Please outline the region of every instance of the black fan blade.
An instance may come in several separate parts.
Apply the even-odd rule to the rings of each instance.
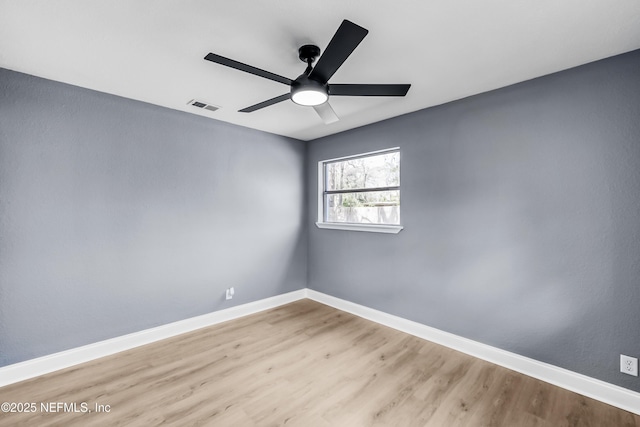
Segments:
[[[409,84],[329,84],[329,94],[332,96],[405,96],[411,85]]]
[[[290,98],[290,94],[288,93],[262,102],[243,109],[238,111],[247,113],[255,111],[269,106],[286,100]]]
[[[265,78],[291,86],[292,80],[282,76],[257,68],[234,60],[211,53],[208,53],[204,59],[229,67]]]
[[[317,114],[318,114],[325,124],[333,123],[339,121],[339,119],[335,112],[327,101],[324,103],[313,107]]]
[[[347,20],[343,21],[310,74],[309,77],[322,83],[327,83],[328,81],[361,42],[368,33],[367,30]]]

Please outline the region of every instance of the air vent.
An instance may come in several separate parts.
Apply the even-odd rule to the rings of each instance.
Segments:
[[[220,107],[215,105],[200,101],[194,99],[190,101],[189,100],[188,104],[198,108],[205,109],[211,111],[215,111],[219,109]]]

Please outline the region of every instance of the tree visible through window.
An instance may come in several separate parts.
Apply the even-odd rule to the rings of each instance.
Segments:
[[[366,155],[362,155],[324,162],[324,190],[323,194],[324,210],[324,222],[367,224],[400,224],[400,153],[398,149]]]

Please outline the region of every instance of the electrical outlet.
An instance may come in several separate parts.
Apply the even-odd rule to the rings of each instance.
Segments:
[[[638,359],[636,358],[624,355],[620,355],[620,371],[623,373],[634,376],[638,376]]]
[[[232,299],[235,292],[234,287],[233,287],[226,289],[226,294],[225,299],[228,300]]]

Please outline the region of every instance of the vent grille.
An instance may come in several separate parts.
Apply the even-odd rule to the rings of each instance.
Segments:
[[[193,99],[187,103],[190,105],[198,108],[205,109],[211,111],[215,111],[219,109],[220,107],[213,104],[211,104],[201,101]]]

